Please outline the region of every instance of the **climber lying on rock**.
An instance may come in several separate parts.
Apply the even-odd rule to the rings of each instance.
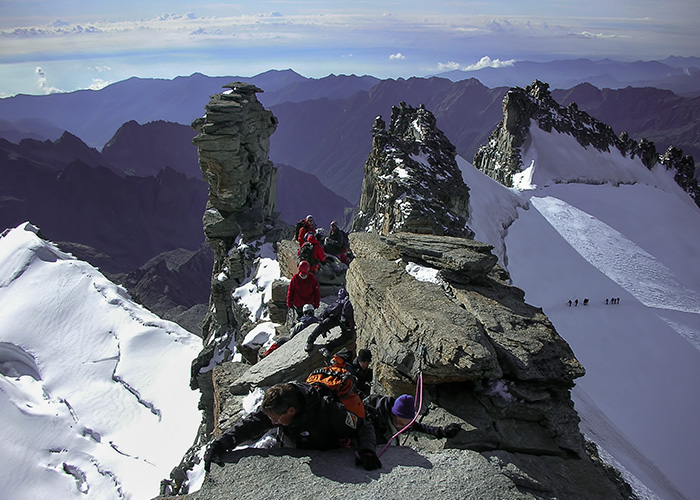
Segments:
[[[357,443],[356,464],[367,470],[373,470],[381,467],[381,463],[375,452],[376,445],[375,432],[370,422],[357,416],[346,409],[344,405],[328,397],[324,397],[319,388],[311,384],[293,382],[274,385],[267,390],[259,410],[249,415],[229,429],[210,444],[204,456],[205,470],[209,471],[212,461],[223,467],[223,456],[242,442],[257,440],[274,427],[279,428],[278,437],[281,446],[305,449],[326,450],[348,446],[351,439]]]
[[[364,400],[367,417],[371,422],[375,431],[377,444],[387,444],[389,440],[413,421],[416,414],[414,397],[409,395],[403,395],[397,398],[386,396],[373,395]],[[456,436],[461,429],[460,425],[456,423],[451,423],[441,427],[427,425],[416,421],[407,431],[413,431],[430,435],[439,438],[451,438]],[[391,444],[400,445],[399,439],[408,434],[404,432],[401,436],[397,436]]]

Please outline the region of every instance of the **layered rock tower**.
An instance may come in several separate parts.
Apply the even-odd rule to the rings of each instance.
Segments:
[[[192,140],[198,148],[199,163],[204,179],[209,183],[209,198],[203,218],[204,234],[215,253],[209,309],[204,326],[205,344],[213,337],[219,337],[237,327],[232,307],[231,292],[240,285],[248,271],[246,267],[246,243],[259,238],[276,224],[275,204],[277,172],[269,158],[269,140],[277,125],[275,116],[257,100],[256,93],[263,91],[250,83],[235,82],[224,86],[228,91],[213,96],[205,108],[206,114],[193,122],[192,127],[200,133]]]

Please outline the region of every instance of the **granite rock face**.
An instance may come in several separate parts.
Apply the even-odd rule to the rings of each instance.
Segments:
[[[563,499],[610,500],[626,498],[625,492],[620,492],[601,469],[590,462],[568,460],[557,457],[542,457],[535,459],[527,455],[503,452],[481,453],[465,450],[445,450],[437,452],[407,447],[389,447],[381,459],[383,464],[382,470],[368,472],[354,466],[354,456],[351,450],[343,449],[324,452],[295,450],[246,450],[231,454],[223,468],[213,466],[200,491],[181,497],[192,500],[218,500],[278,498],[297,500],[312,498],[341,498],[351,500],[392,500],[402,498],[444,500],[452,499],[479,500],[542,500]],[[587,487],[582,497],[582,484]]]
[[[358,213],[353,222],[353,231],[369,231],[385,234],[400,231],[430,234],[458,236],[469,236],[473,232],[467,227],[469,193],[456,162],[456,149],[437,126],[435,116],[423,107],[415,108],[402,103],[393,107],[388,130],[381,117],[377,117],[374,124],[372,149],[365,165],[365,173]]]
[[[370,348],[374,355],[375,392],[392,394],[411,393],[420,374],[436,409],[428,414],[441,421],[462,420],[467,430],[452,442],[450,446],[463,446],[475,449],[499,449],[566,456],[584,456],[583,439],[578,429],[578,419],[568,392],[574,380],[585,373],[566,342],[557,333],[542,311],[525,303],[522,291],[507,284],[507,274],[496,266],[488,245],[464,239],[400,233],[385,236],[369,233],[351,234],[351,244],[356,256],[347,275],[347,287],[355,307],[358,329],[357,348]],[[427,281],[420,275],[432,275]]]

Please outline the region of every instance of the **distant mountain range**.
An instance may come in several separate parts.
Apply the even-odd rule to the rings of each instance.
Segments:
[[[628,86],[637,87],[651,87],[670,90],[679,95],[694,97],[700,96],[700,57],[670,57],[662,61],[648,61],[622,62],[606,59],[594,61],[587,59],[568,60],[545,62],[516,61],[498,68],[488,67],[470,71],[455,70],[435,75],[455,81],[472,78],[476,78],[488,87],[512,86],[525,86],[537,79],[549,83],[552,88],[569,88],[585,82],[601,88],[620,89]]]
[[[21,137],[56,139],[57,130],[68,130],[91,146],[98,148],[123,170],[152,175],[154,171],[150,157],[143,156],[132,166],[124,165],[120,157],[128,157],[127,150],[139,141],[161,145],[160,149],[153,147],[153,154],[172,163],[188,161],[189,167],[171,167],[190,176],[197,176],[198,167],[194,164],[195,150],[187,140],[190,123],[202,114],[210,95],[222,91],[222,85],[239,79],[252,83],[265,90],[257,96],[279,118],[279,125],[271,140],[271,158],[275,163],[288,165],[314,175],[329,189],[353,203],[358,201],[364,164],[371,146],[371,124],[377,115],[390,116],[391,107],[403,101],[412,106],[423,104],[435,114],[439,125],[463,157],[471,159],[501,118],[501,101],[511,84],[530,84],[536,77],[556,88],[565,76],[573,86],[554,91],[553,96],[563,103],[576,102],[580,108],[611,126],[616,133],[626,132],[635,139],[647,138],[655,142],[660,152],[672,144],[697,158],[700,154],[700,97],[687,97],[657,88],[600,89],[585,82],[591,74],[605,70],[613,76],[628,75],[626,82],[641,86],[666,73],[695,87],[695,93],[700,92],[700,82],[692,84],[699,58],[671,58],[663,62],[627,63],[581,60],[544,63],[516,63],[511,67],[441,75],[442,77],[379,80],[368,76],[330,76],[320,79],[305,78],[291,70],[269,71],[253,77],[209,77],[199,74],[167,80],[133,78],[113,84],[99,91],[82,91],[44,96],[17,96],[0,100],[0,136],[16,142]],[[139,139],[132,135],[136,125],[157,121],[181,124],[181,133],[176,125],[156,127],[159,133],[166,133],[168,137],[155,138],[147,127],[139,131],[145,135]],[[476,75],[488,81],[488,74],[500,75],[495,83],[509,85],[490,88],[474,78],[453,81],[446,79]],[[132,137],[115,146],[111,139],[121,137]]]
[[[425,105],[436,117],[438,124],[463,158],[471,159],[502,118],[502,100],[509,86],[490,88],[473,78],[452,81],[443,77],[381,80],[371,77],[333,75],[320,79],[307,79],[291,70],[265,72],[254,77],[210,77],[199,74],[167,80],[131,78],[99,90],[40,96],[17,96],[0,101],[0,230],[28,220],[39,226],[48,237],[70,247],[72,252],[109,272],[131,272],[162,253],[182,248],[195,253],[204,240],[200,222],[207,198],[207,185],[202,182],[190,122],[203,114],[210,95],[223,91],[222,85],[237,80],[249,81],[264,90],[257,98],[277,116],[279,124],[271,139],[270,157],[278,165],[277,208],[285,222],[292,224],[310,212],[324,228],[333,218],[346,221],[353,205],[358,202],[365,164],[371,147],[371,127],[378,114],[388,118],[393,107],[404,101],[411,106]],[[578,82],[574,87],[552,91],[552,96],[563,105],[576,101],[578,107],[611,126],[617,134],[625,130],[634,139],[645,137],[654,141],[661,152],[672,144],[697,158],[700,154],[700,97],[685,97],[666,90],[651,88],[600,89],[589,83]],[[558,74],[583,75],[592,68],[621,68],[623,63],[581,60],[537,65],[519,65],[526,83],[534,76],[522,68],[541,68],[536,74],[541,79]],[[649,73],[665,68],[688,68],[682,73],[693,76],[698,59],[680,58],[657,64],[632,64],[630,75],[647,82]]]

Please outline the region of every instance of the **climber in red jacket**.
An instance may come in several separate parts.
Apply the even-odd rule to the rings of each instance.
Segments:
[[[310,264],[306,261],[301,261],[298,266],[298,271],[292,278],[288,287],[286,302],[288,308],[294,308],[296,315],[295,321],[303,316],[303,306],[306,304],[312,304],[314,308],[318,308],[320,304],[320,289],[317,281],[314,275],[309,272],[310,268]]]

